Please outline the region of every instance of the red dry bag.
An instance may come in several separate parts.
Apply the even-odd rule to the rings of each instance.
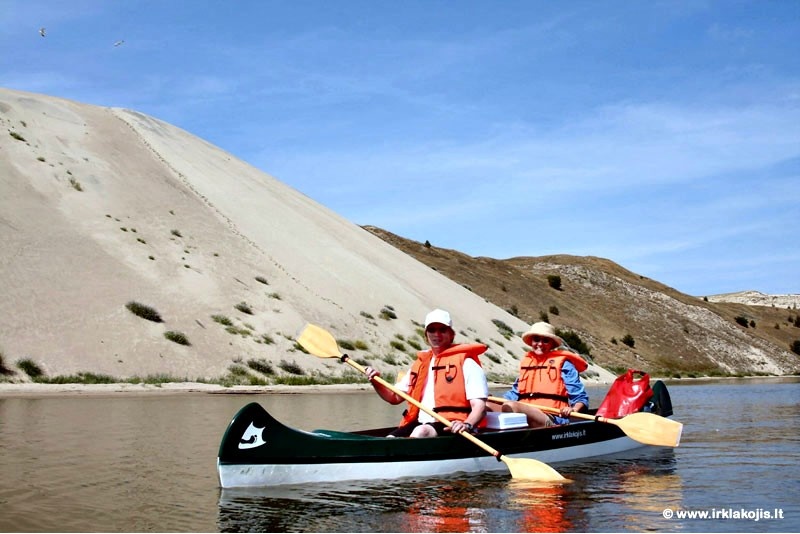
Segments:
[[[625,373],[619,376],[612,385],[597,411],[596,415],[614,419],[620,418],[640,410],[653,394],[649,381],[649,374],[640,371],[630,369]],[[640,375],[640,379],[634,379],[634,375]]]

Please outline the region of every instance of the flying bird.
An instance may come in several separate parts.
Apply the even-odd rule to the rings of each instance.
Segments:
[[[46,31],[45,27],[41,27],[39,30],[39,33],[41,37],[45,37],[46,33]]]
[[[124,42],[124,40],[120,40],[114,43],[115,48],[123,44]]]

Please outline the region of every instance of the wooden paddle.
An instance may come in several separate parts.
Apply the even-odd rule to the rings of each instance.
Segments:
[[[460,435],[469,440],[499,460],[504,462],[509,469],[513,478],[544,481],[567,481],[564,477],[549,465],[538,460],[526,458],[509,458],[468,432],[461,432]],[[308,323],[296,341],[310,353],[321,358],[337,358],[365,374],[367,369],[340,352],[338,345],[334,337],[321,327]],[[451,422],[437,413],[423,405],[415,399],[378,376],[374,380],[407,401],[413,404],[448,427],[452,426]]]
[[[649,445],[673,447],[679,446],[683,425],[682,423],[662,417],[656,414],[644,412],[637,412],[626,416],[620,419],[613,419],[585,414],[573,411],[569,416],[589,420],[594,420],[615,425],[622,429],[627,436],[641,443]],[[560,409],[534,404],[529,405],[544,411],[556,414],[560,413]],[[508,401],[508,399],[490,396],[488,400],[501,404]]]

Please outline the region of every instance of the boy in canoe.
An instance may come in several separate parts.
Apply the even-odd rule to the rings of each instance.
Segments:
[[[425,337],[431,349],[418,352],[416,361],[396,385],[397,389],[406,393],[427,407],[452,422],[450,428],[410,403],[398,428],[391,433],[388,437],[434,437],[446,431],[457,433],[465,431],[473,432],[483,423],[488,395],[488,383],[478,357],[488,348],[481,344],[453,344],[455,333],[451,316],[447,311],[436,309],[427,314],[425,321]],[[381,398],[392,404],[400,404],[405,399],[372,379],[381,374],[372,367],[366,367],[365,371],[374,388]]]
[[[589,405],[589,397],[578,373],[588,369],[588,363],[575,353],[560,348],[565,342],[556,334],[553,326],[545,322],[537,322],[532,325],[527,332],[522,335],[522,341],[532,348],[520,362],[520,373],[509,391],[502,395],[507,401],[501,405],[490,401],[487,408],[492,411],[525,413],[529,427],[536,428],[569,423],[569,412],[587,412]],[[533,404],[559,410],[557,414],[544,412]]]

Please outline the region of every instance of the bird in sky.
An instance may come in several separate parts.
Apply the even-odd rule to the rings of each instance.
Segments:
[[[46,31],[45,27],[41,27],[39,30],[39,33],[41,37],[45,37],[46,33]]]
[[[114,46],[117,47],[123,44],[124,42],[124,40],[119,40],[114,43]]]

